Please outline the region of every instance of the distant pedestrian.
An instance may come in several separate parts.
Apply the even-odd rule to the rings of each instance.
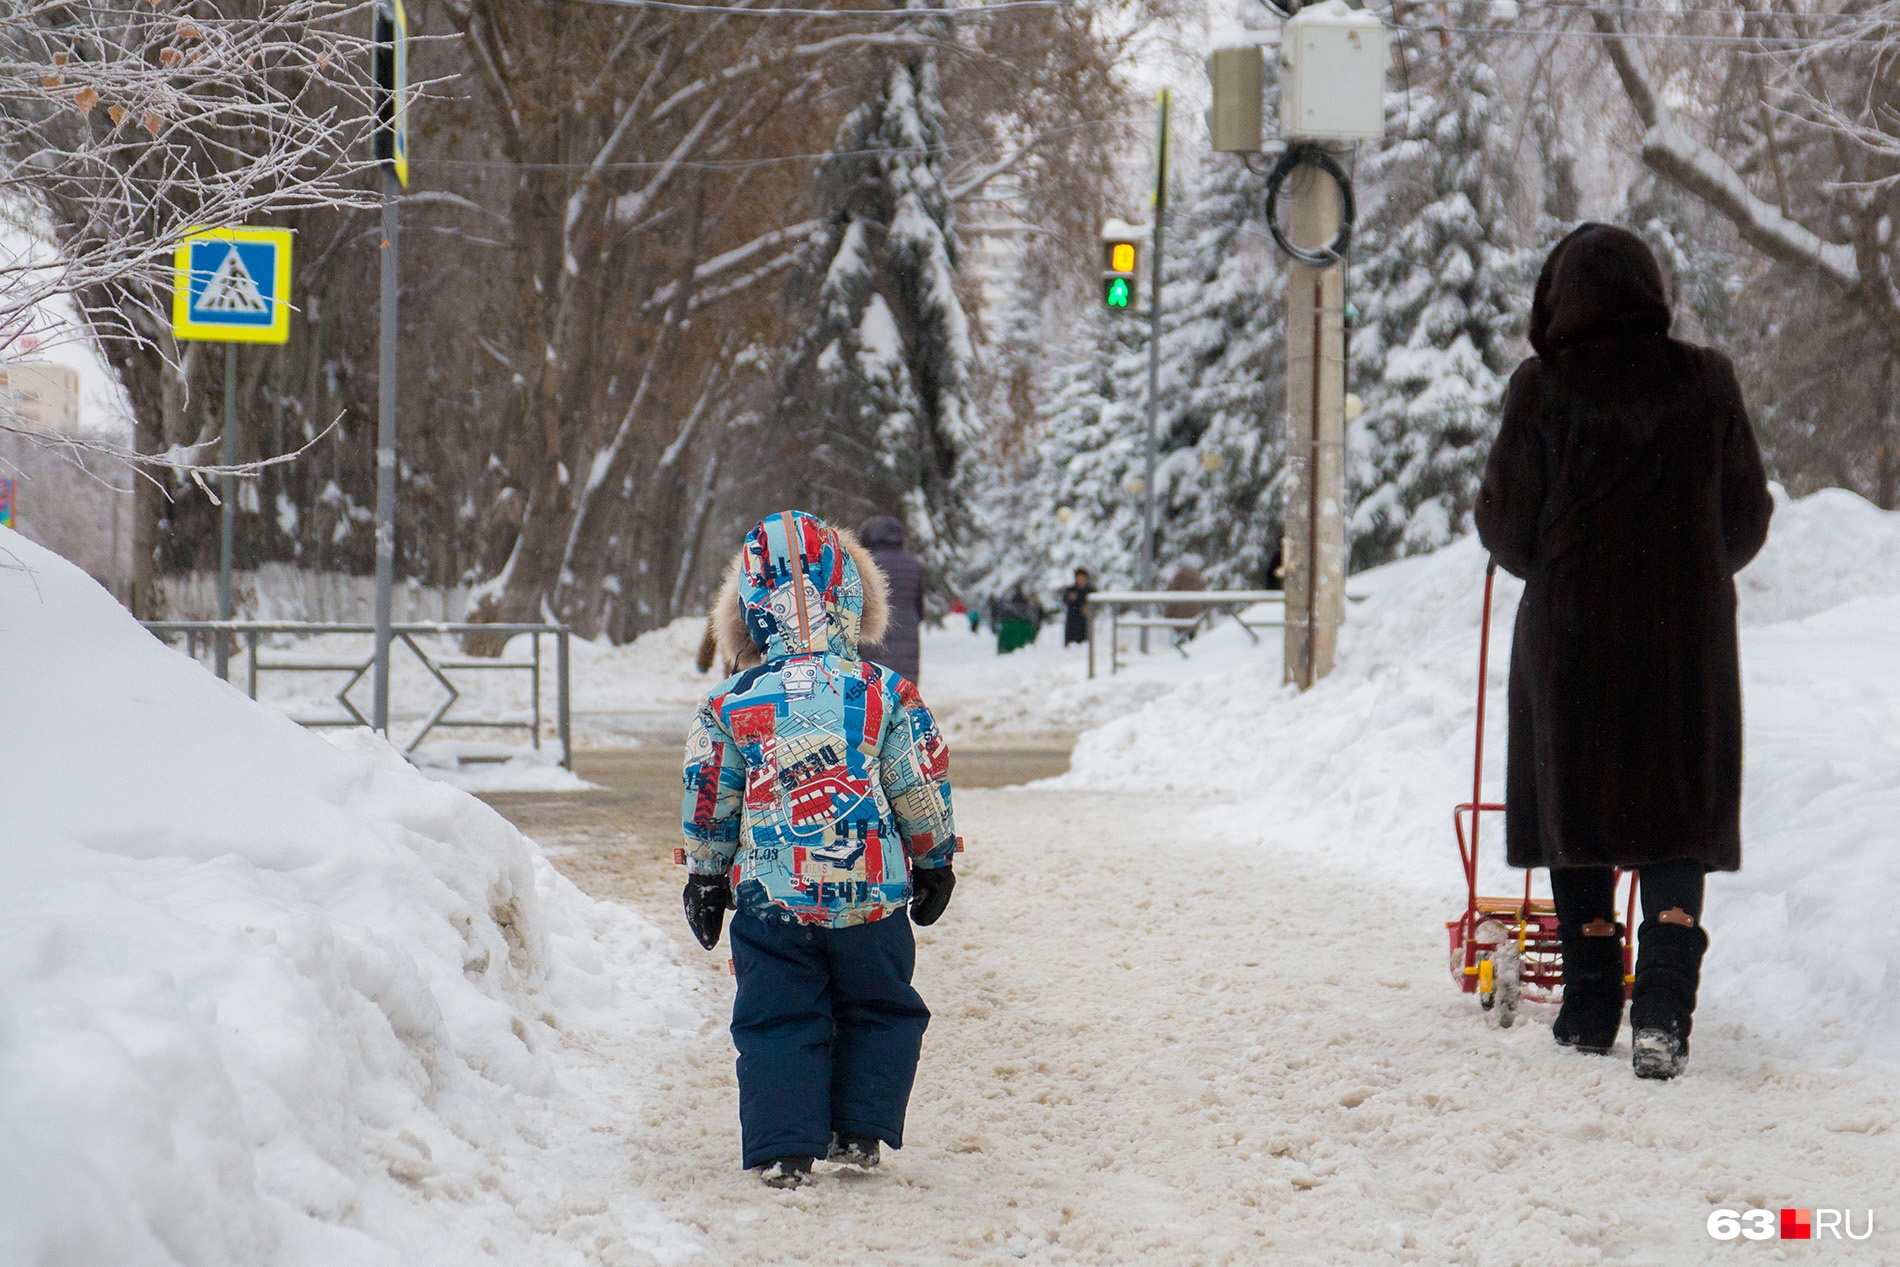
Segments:
[[[1209,609],[1196,603],[1167,603],[1162,608],[1163,617],[1170,620],[1193,621],[1198,623],[1174,629],[1171,634],[1173,645],[1177,648],[1193,639],[1199,632],[1201,619],[1206,616]],[[1166,587],[1170,592],[1200,592],[1205,590],[1206,584],[1198,556],[1190,554],[1182,556]]]
[[[1725,355],[1670,338],[1671,314],[1657,262],[1639,238],[1621,228],[1587,223],[1558,243],[1537,281],[1528,332],[1535,353],[1511,378],[1476,509],[1479,534],[1498,564],[1525,579],[1510,664],[1506,831],[1511,864],[1549,867],[1564,962],[1565,994],[1552,1031],[1558,1043],[1601,1054],[1611,1049],[1621,1024],[1625,992],[1619,928],[1614,922],[1613,868],[1637,869],[1643,916],[1630,1009],[1633,1069],[1640,1078],[1672,1078],[1684,1068],[1707,936],[1701,925],[1705,872],[1740,867],[1742,713],[1733,576],[1764,544],[1772,508],[1759,450],[1732,366]]]
[[[1089,620],[1088,602],[1093,590],[1090,574],[1086,568],[1076,568],[1073,575],[1073,583],[1062,592],[1061,599],[1064,610],[1064,646],[1088,642]]]
[[[1199,555],[1188,554],[1180,559],[1166,587],[1170,591],[1199,592],[1207,589]],[[1201,605],[1190,603],[1175,603],[1164,606],[1164,617],[1171,619],[1189,619],[1201,615],[1205,609]]]
[[[990,615],[992,627],[996,633],[998,655],[1007,654],[1035,642],[1041,622],[1046,614],[1038,602],[1029,595],[1025,585],[1019,581],[1006,597],[992,601]]]
[[[877,516],[862,524],[858,539],[867,547],[886,577],[889,590],[890,621],[882,639],[861,649],[866,658],[891,668],[916,683],[920,674],[920,626],[925,611],[922,562],[905,550],[906,531],[902,522],[891,516]]]
[[[860,658],[860,639],[883,634],[888,613],[883,579],[870,555],[851,535],[795,510],[774,514],[753,528],[714,605],[721,655],[731,660],[748,651],[764,661],[717,686],[699,710],[687,740],[682,814],[689,878],[683,895],[687,921],[697,940],[712,950],[732,909],[731,952],[737,983],[731,1029],[736,1048],[743,1163],[772,1188],[797,1187],[808,1181],[817,1158],[866,1169],[880,1163],[880,1144],[902,1147],[906,1110],[930,1013],[911,983],[915,953],[911,924],[931,925],[944,913],[954,886],[955,837],[946,744],[911,680]]]

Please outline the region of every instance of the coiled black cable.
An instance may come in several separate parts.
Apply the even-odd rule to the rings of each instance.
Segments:
[[[1319,144],[1296,142],[1288,146],[1269,171],[1266,184],[1266,217],[1269,230],[1277,246],[1291,258],[1315,268],[1326,268],[1342,261],[1350,248],[1356,212],[1351,180],[1336,158]],[[1330,244],[1316,251],[1298,247],[1289,240],[1278,219],[1278,205],[1281,187],[1290,174],[1302,164],[1318,168],[1335,182],[1340,194],[1340,218],[1338,230]]]

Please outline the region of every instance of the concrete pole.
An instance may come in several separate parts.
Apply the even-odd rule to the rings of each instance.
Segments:
[[[1320,269],[1289,260],[1287,282],[1288,363],[1286,452],[1289,475],[1283,552],[1286,613],[1284,652],[1285,680],[1305,690],[1330,673],[1344,611],[1344,398],[1343,271],[1339,264]],[[1339,193],[1328,175],[1311,166],[1301,166],[1288,176],[1288,237],[1302,249],[1319,249],[1332,239],[1338,225]]]
[[[237,423],[238,344],[231,342],[225,344],[222,463],[227,469],[220,479],[220,567],[218,592],[220,621],[231,621],[234,617],[233,583],[236,476],[231,470],[237,463],[236,427]],[[220,630],[215,639],[216,672],[219,678],[228,680],[231,640],[227,631]]]
[[[398,242],[398,201],[401,191],[392,163],[382,165],[382,210],[379,387],[375,553],[375,584],[373,694],[372,726],[386,736],[389,730],[389,672],[395,530],[397,418],[396,413],[397,374]]]

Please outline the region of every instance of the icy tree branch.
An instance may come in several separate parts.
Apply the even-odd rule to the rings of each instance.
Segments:
[[[368,161],[360,142],[369,116],[367,20],[354,0],[270,0],[181,13],[134,0],[68,0],[16,8],[0,16],[0,183],[35,248],[0,262],[0,341],[23,330],[44,302],[74,295],[98,334],[146,343],[168,320],[161,307],[178,242],[195,227],[235,225],[309,207],[365,204],[370,196],[358,174]]]
[[[1728,219],[1746,242],[1778,262],[1817,273],[1850,290],[1859,289],[1862,280],[1855,249],[1850,245],[1831,243],[1783,214],[1776,206],[1752,194],[1731,163],[1683,130],[1661,104],[1611,13],[1598,8],[1591,14],[1606,52],[1645,131],[1641,141],[1641,158],[1647,167]]]
[[[743,245],[706,260],[695,267],[692,278],[695,287],[714,281],[735,269],[742,267],[766,251],[803,241],[820,227],[820,220],[808,220],[763,234]],[[678,283],[669,282],[655,290],[645,306],[650,310],[658,310],[670,304],[678,291]]]

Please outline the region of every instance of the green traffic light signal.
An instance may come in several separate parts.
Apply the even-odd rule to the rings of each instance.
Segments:
[[[1121,277],[1112,277],[1106,280],[1105,299],[1107,306],[1112,309],[1125,309],[1131,306],[1132,298],[1132,288],[1129,280]]]

